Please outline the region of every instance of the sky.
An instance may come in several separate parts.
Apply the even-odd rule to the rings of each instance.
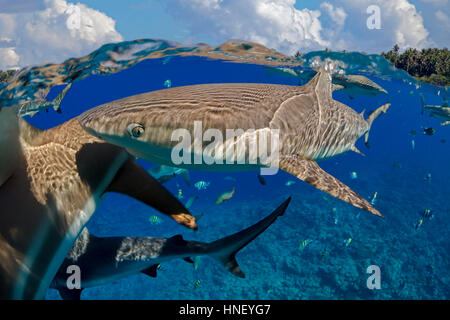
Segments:
[[[86,55],[106,43],[145,38],[165,39],[187,44],[202,42],[217,45],[231,39],[253,41],[287,54],[303,53],[328,48],[334,50],[361,51],[369,53],[378,53],[389,50],[396,42],[401,48],[450,47],[450,0],[238,0],[45,0],[0,0],[0,69],[5,69],[43,63],[60,63],[69,58]]]

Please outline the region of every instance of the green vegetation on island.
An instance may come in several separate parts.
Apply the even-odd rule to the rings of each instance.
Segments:
[[[0,70],[0,83],[3,84],[7,83],[12,77],[16,71],[17,70],[11,69],[10,70],[4,71]]]
[[[441,49],[433,48],[419,50],[412,48],[406,49],[403,53],[399,54],[399,46],[396,44],[393,49],[387,52],[382,52],[381,55],[389,61],[394,64],[396,68],[402,69],[418,80],[441,86],[450,86],[450,51],[446,48]]]

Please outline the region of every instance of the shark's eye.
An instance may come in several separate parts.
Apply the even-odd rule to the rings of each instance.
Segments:
[[[133,123],[132,123],[127,126],[127,131],[130,136],[136,138],[140,137],[144,132],[145,130],[144,126],[142,126],[141,124]]]

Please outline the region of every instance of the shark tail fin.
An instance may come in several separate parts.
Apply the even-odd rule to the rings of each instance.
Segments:
[[[208,246],[209,255],[217,260],[229,271],[236,276],[243,278],[245,277],[234,256],[243,248],[271,225],[279,216],[283,215],[289,204],[291,196],[268,216],[255,224],[246,229],[211,243]]]
[[[365,144],[368,149],[370,147],[368,139],[369,139],[369,136],[370,130],[374,120],[378,118],[382,113],[386,113],[390,106],[390,103],[386,103],[372,112],[366,120],[369,126],[369,130],[366,132],[365,137]]]
[[[60,105],[67,92],[70,88],[72,84],[73,83],[69,83],[55,99],[51,102],[55,111],[59,113],[61,113]]]

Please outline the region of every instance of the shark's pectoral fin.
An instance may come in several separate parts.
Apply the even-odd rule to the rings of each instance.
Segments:
[[[357,207],[368,211],[378,216],[382,216],[372,205],[347,186],[320,168],[316,162],[311,160],[303,159],[294,156],[292,157],[285,157],[280,160],[280,169],[289,173],[319,189],[335,197],[351,204]]]
[[[159,264],[155,264],[145,269],[140,272],[142,273],[149,276],[154,278],[157,277],[157,271]]]
[[[195,262],[191,259],[193,258],[187,257],[185,258],[183,258],[183,260],[189,263],[193,264]]]
[[[113,180],[105,192],[117,192],[127,195],[143,202],[144,203],[169,216],[179,223],[184,225],[192,229],[197,230],[197,225],[195,219],[189,212],[182,203],[154,178],[133,160],[129,159],[117,173]]]
[[[58,289],[58,291],[60,295],[63,300],[80,300],[81,294],[83,290],[84,289],[69,289],[65,287]]]

